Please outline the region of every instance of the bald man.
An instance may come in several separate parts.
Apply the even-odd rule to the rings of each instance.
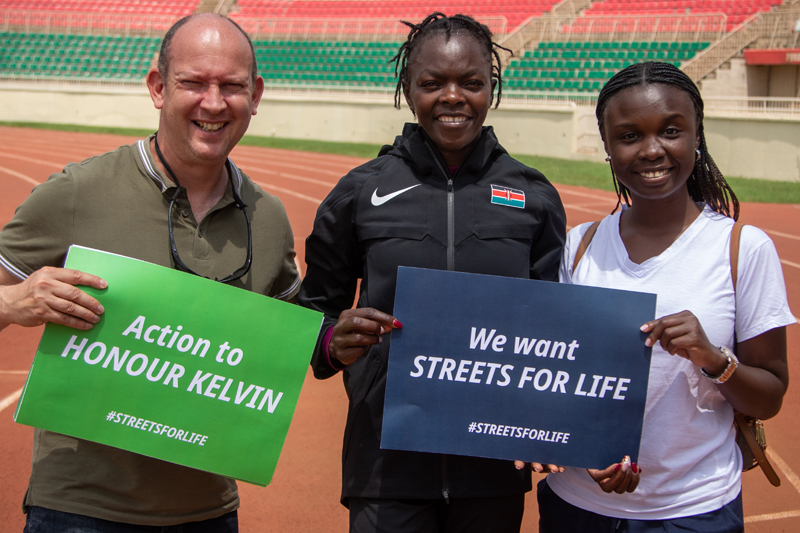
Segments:
[[[180,20],[165,34],[157,68],[148,73],[147,85],[155,107],[161,111],[157,134],[138,142],[66,167],[32,192],[0,235],[0,330],[10,324],[34,326],[51,321],[81,330],[92,329],[104,311],[100,303],[79,289],[80,285],[105,288],[107,282],[87,273],[61,268],[69,245],[78,244],[174,268],[284,300],[293,300],[299,288],[292,232],[283,205],[252,182],[227,158],[255,115],[263,90],[250,38],[233,21],[215,14],[196,14]],[[239,501],[236,484],[231,479],[37,428],[34,435],[33,468],[23,509],[28,513],[25,533],[70,531],[113,532],[163,531],[159,526],[184,532],[236,532]]]

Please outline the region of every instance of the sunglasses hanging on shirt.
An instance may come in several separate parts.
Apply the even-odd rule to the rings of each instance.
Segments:
[[[168,209],[168,220],[169,240],[170,248],[173,260],[177,269],[197,276],[211,279],[210,277],[202,276],[187,266],[181,259],[179,255],[173,233],[172,216],[174,206],[183,189],[178,180],[175,174],[165,159],[160,149],[156,133],[154,140],[155,147],[157,155],[173,181],[176,185],[176,190],[170,201]],[[236,206],[243,212],[246,221],[248,238],[247,255],[245,262],[243,266],[222,279],[214,278],[215,281],[226,283],[240,279],[249,272],[252,260],[253,245],[250,219],[246,207],[247,207],[238,195],[235,187],[233,183],[233,172],[226,162],[232,192]]]

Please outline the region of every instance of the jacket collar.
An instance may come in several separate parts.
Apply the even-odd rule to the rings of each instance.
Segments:
[[[443,172],[448,173],[448,167],[440,153],[423,129],[418,124],[406,123],[403,130],[402,135],[398,136],[392,146],[387,145],[382,148],[379,155],[392,155],[404,159],[419,171],[421,176],[428,176],[440,179],[445,178]],[[484,167],[491,161],[507,151],[498,142],[491,126],[484,126],[479,139],[476,145],[464,161],[456,174],[456,182],[475,181]]]

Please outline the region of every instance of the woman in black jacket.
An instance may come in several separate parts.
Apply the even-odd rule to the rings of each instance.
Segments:
[[[508,461],[380,449],[380,443],[389,343],[387,332],[402,325],[392,315],[398,265],[556,281],[565,232],[565,215],[557,192],[541,173],[514,160],[499,144],[491,128],[483,126],[496,87],[499,104],[502,83],[499,57],[487,27],[466,16],[434,13],[413,28],[394,59],[399,73],[395,106],[399,107],[401,93],[419,124],[407,124],[392,146],[383,146],[377,158],[346,174],[319,207],[313,230],[306,243],[307,274],[299,295],[300,304],[323,312],[326,316],[312,363],[316,377],[323,379],[342,371],[350,405],[344,438],[342,503],[350,508],[351,531],[519,531],[526,492],[531,489],[530,474]],[[356,309],[351,309],[359,279],[360,287]]]

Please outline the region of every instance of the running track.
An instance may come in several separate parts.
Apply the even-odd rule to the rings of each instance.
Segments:
[[[347,530],[347,511],[339,505],[341,439],[345,420],[346,400],[340,378],[318,381],[309,374],[272,484],[267,489],[240,483],[241,500],[240,521],[244,532],[322,532]],[[231,155],[238,165],[266,190],[282,199],[294,228],[299,264],[303,265],[304,240],[311,229],[316,207],[344,172],[364,161],[358,158],[239,146]],[[14,408],[41,333],[41,328],[27,329],[11,326],[0,334],[0,530],[21,532],[25,521],[20,509],[30,470],[32,429],[12,422]],[[68,162],[79,161],[136,140],[130,137],[45,131],[0,127],[0,223],[5,224],[33,187]],[[759,471],[744,474],[744,507],[748,533],[800,531],[800,425],[795,422],[800,409],[800,390],[795,386],[789,389],[781,414],[767,423],[771,457],[783,481],[779,489],[772,488]],[[744,204],[741,221],[762,228],[773,238],[783,263],[790,304],[795,315],[800,317],[800,205]],[[566,207],[570,226],[602,217],[610,211],[615,201],[614,194],[576,187],[557,186]],[[800,374],[800,325],[789,327],[790,369],[795,380]],[[537,516],[535,496],[530,493],[523,531],[536,531]]]

